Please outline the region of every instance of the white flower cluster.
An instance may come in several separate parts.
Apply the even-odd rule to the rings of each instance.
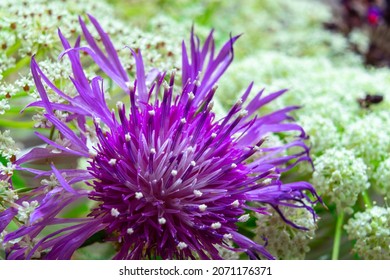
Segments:
[[[256,235],[254,240],[262,244],[265,239],[268,244],[266,249],[278,259],[283,259],[287,260],[296,259],[304,259],[307,252],[310,252],[309,244],[310,240],[314,237],[315,233],[316,225],[310,213],[302,208],[287,208],[282,210],[287,219],[293,221],[298,225],[307,228],[307,231],[294,228],[285,223],[274,209],[268,209],[271,215],[256,214],[257,219],[256,223],[257,227],[254,231]]]
[[[362,158],[367,165],[369,174],[372,176],[380,164],[389,157],[390,151],[390,113],[388,109],[374,114],[369,114],[359,119],[348,127],[344,132],[342,141],[344,146],[355,151],[356,155]]]
[[[373,177],[375,181],[375,186],[379,193],[383,194],[386,198],[390,198],[390,158],[389,158],[382,162],[381,162]]]
[[[4,132],[0,131],[0,155],[7,159],[9,159],[13,156],[14,156],[19,152],[19,148],[15,142],[12,138],[9,130],[5,130]]]
[[[9,182],[2,180],[0,180],[0,209],[1,211],[5,209],[4,207],[3,209],[5,203],[11,203],[18,199],[18,196],[14,190],[10,188],[10,186]]]
[[[302,108],[294,113],[297,122],[301,124],[310,137],[311,154],[315,169],[311,181],[328,205],[335,205],[337,210],[353,213],[352,208],[356,206],[360,195],[365,191],[368,197],[376,191],[385,196],[390,195],[390,159],[390,92],[386,89],[390,88],[390,73],[388,69],[373,69],[364,67],[362,58],[349,49],[350,43],[355,44],[361,51],[368,47],[368,36],[361,32],[356,32],[347,38],[342,35],[323,29],[323,23],[331,21],[331,10],[320,1],[306,0],[292,1],[274,0],[250,1],[231,18],[227,12],[225,17],[215,17],[216,27],[227,26],[245,34],[237,43],[251,48],[250,54],[257,45],[258,52],[249,57],[236,60],[220,83],[219,99],[226,107],[231,106],[237,96],[253,80],[253,75],[247,75],[248,71],[255,74],[255,85],[258,89],[265,87],[267,93],[286,87],[289,91],[262,111],[263,114],[288,106],[300,104]],[[370,95],[380,96],[384,99],[379,104],[361,104]],[[310,165],[302,165],[296,174],[310,174],[312,171]],[[247,25],[247,18],[256,18],[253,24]],[[220,9],[233,9],[234,5]],[[237,58],[242,54],[238,52]]]
[[[229,250],[221,246],[217,245],[216,246],[217,250],[218,249],[220,257],[225,260],[238,260],[240,256],[240,254],[231,250]],[[232,246],[232,244],[229,245]],[[231,243],[230,241],[229,243]]]
[[[324,154],[315,159],[314,164],[316,169],[313,175],[313,180],[314,186],[319,193],[322,196],[332,203],[336,204],[338,211],[344,211],[349,213],[353,212],[351,207],[355,205],[358,195],[369,187],[366,166],[362,159],[356,157],[352,151],[342,148],[332,148],[327,150]]]
[[[344,227],[347,232],[350,239],[356,240],[353,251],[363,259],[382,260],[390,260],[390,208],[387,208],[376,206],[363,212],[360,212],[355,214],[354,218],[350,219],[348,223]]]
[[[67,59],[57,60],[58,56],[62,49],[56,30],[61,27],[62,34],[72,42],[81,32],[78,20],[79,15],[85,19],[88,12],[98,19],[100,23],[109,34],[125,67],[132,76],[135,72],[134,60],[129,49],[124,46],[128,46],[135,49],[147,50],[144,57],[147,70],[156,68],[162,71],[178,68],[180,64],[181,40],[186,30],[177,27],[176,21],[168,20],[155,21],[150,28],[153,32],[145,32],[118,18],[113,7],[104,1],[53,0],[33,0],[29,1],[17,0],[2,0],[0,4],[0,46],[2,50],[0,58],[0,114],[4,114],[8,109],[18,106],[19,110],[28,102],[17,102],[17,98],[28,94],[36,100],[39,96],[34,85],[28,66],[32,55],[45,56],[44,60],[40,59],[40,66],[49,79],[59,82],[63,79],[68,79],[70,72],[69,62]],[[87,68],[86,73],[87,77],[94,75],[96,70]],[[50,98],[55,100],[59,96],[49,91]],[[97,31],[91,28],[92,35],[98,38]],[[71,94],[71,89],[61,88]],[[15,105],[9,103],[15,100]],[[36,115],[35,119],[40,119]],[[166,30],[170,30],[169,34]]]
[[[317,171],[312,181],[323,192],[329,187],[337,189],[335,177],[321,172],[326,172],[325,163],[331,159],[333,168],[344,165],[346,170],[350,168],[359,174],[354,180],[354,175],[339,171],[341,175],[340,182],[349,182],[353,180],[354,184],[349,186],[350,191],[342,194],[347,197],[342,198],[335,194],[327,194],[340,200],[338,204],[346,208],[354,205],[344,205],[341,201],[356,202],[356,196],[370,184],[375,189],[389,189],[385,182],[386,174],[390,173],[386,167],[385,161],[390,153],[390,94],[387,90],[390,86],[390,74],[388,69],[366,69],[357,58],[351,59],[355,54],[348,50],[346,39],[334,33],[322,30],[329,40],[344,40],[343,47],[338,52],[333,48],[338,44],[317,43],[311,42],[313,51],[300,47],[302,54],[289,50],[296,39],[295,29],[306,30],[313,34],[304,36],[310,42],[320,28],[322,21],[327,20],[324,10],[329,10],[317,1],[300,0],[298,6],[293,1],[262,1],[262,3],[271,16],[274,7],[280,13],[282,5],[286,14],[268,17],[261,13],[255,16],[259,18],[265,17],[272,22],[264,26],[276,26],[275,35],[287,38],[284,43],[272,41],[273,36],[269,35],[264,40],[271,40],[270,46],[266,46],[251,57],[235,62],[224,78],[230,82],[220,83],[220,88],[224,95],[220,100],[226,105],[246,86],[252,81],[245,73],[251,70],[256,74],[255,85],[266,87],[268,92],[282,88],[288,88],[289,92],[271,104],[263,113],[295,104],[304,105],[296,114],[296,119],[310,136],[311,152]],[[383,101],[365,108],[359,104],[359,100],[364,99],[368,95],[383,95]],[[280,28],[283,15],[287,18],[287,9],[293,22],[291,27]],[[323,16],[310,15],[313,11],[323,11]],[[235,27],[247,31],[242,23]],[[248,36],[260,38],[249,30]],[[293,13],[299,5],[302,13]],[[331,152],[337,152],[338,156],[332,159]],[[348,167],[348,162],[354,162],[353,167]],[[340,155],[346,155],[345,159]],[[359,179],[364,180],[358,183]]]
[[[23,201],[21,205],[18,208],[17,219],[21,222],[25,224],[28,224],[30,217],[30,215],[39,205],[37,201],[33,201],[30,203],[26,201]]]

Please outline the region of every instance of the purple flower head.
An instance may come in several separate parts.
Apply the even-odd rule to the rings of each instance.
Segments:
[[[308,182],[282,183],[280,175],[302,161],[310,161],[307,147],[304,143],[305,133],[299,125],[293,123],[289,113],[298,107],[288,107],[263,116],[255,115],[261,107],[283,94],[284,90],[264,96],[261,90],[252,100],[248,100],[252,83],[223,119],[217,120],[213,110],[213,98],[217,88],[216,83],[233,60],[233,45],[239,36],[233,37],[216,53],[212,31],[202,46],[192,30],[189,49],[182,43],[182,83],[179,92],[175,91],[175,73],[168,75],[155,70],[145,73],[141,52],[130,49],[136,63],[136,79],[132,82],[122,66],[112,43],[97,21],[90,15],[90,20],[99,34],[103,47],[99,46],[81,18],[80,22],[88,47],[80,47],[79,39],[73,48],[59,31],[59,35],[65,50],[61,56],[67,55],[72,65],[73,75],[70,79],[76,91],[72,96],[60,90],[47,78],[32,57],[31,69],[41,100],[28,105],[43,107],[47,118],[59,132],[58,139],[54,141],[37,132],[37,136],[47,143],[47,148],[34,148],[15,162],[16,169],[36,174],[37,178],[53,176],[54,184],[40,184],[14,203],[20,205],[35,203],[37,207],[29,212],[28,221],[18,229],[5,235],[4,243],[8,244],[7,259],[29,259],[35,257],[50,259],[68,259],[94,235],[104,232],[104,241],[116,243],[117,252],[114,259],[139,259],[160,257],[164,259],[219,259],[218,245],[234,251],[245,252],[252,258],[273,258],[262,245],[256,243],[238,232],[238,223],[247,221],[253,211],[267,215],[264,204],[272,206],[288,224],[300,228],[284,217],[280,207],[298,207],[306,209],[315,215],[312,205],[320,199]],[[110,109],[106,103],[102,78],[97,77],[87,80],[79,56],[80,51],[87,52],[95,62],[129,97],[129,105],[118,102],[116,110]],[[92,209],[86,218],[61,218],[64,209],[82,199],[94,202]],[[56,158],[65,156],[88,158],[88,169],[61,169],[53,163]],[[284,145],[275,147],[263,146],[268,134],[297,131],[300,135]],[[0,232],[24,209],[12,207],[0,214]],[[24,165],[43,158],[51,164],[49,170],[39,170]],[[47,87],[67,101],[62,103],[50,101],[46,91]],[[55,111],[65,111],[69,114],[64,120],[57,117]],[[50,234],[42,231],[55,225]],[[280,155],[291,148],[296,152]]]

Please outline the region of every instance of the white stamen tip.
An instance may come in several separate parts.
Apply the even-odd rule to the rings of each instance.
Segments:
[[[202,192],[198,190],[194,190],[193,192],[196,197],[201,197],[203,193]]]
[[[131,140],[131,136],[130,133],[126,133],[125,136],[125,140],[129,142]]]
[[[244,117],[248,115],[248,111],[247,110],[243,110],[239,112],[239,117]]]
[[[183,118],[180,120],[182,124],[185,124],[186,123],[186,119],[184,118]]]
[[[229,240],[233,238],[232,234],[228,233],[230,234],[224,234],[223,237],[225,240]]]
[[[150,151],[151,154],[156,154],[156,150],[153,148],[151,148]]]
[[[265,184],[269,184],[273,181],[272,180],[271,178],[267,178],[263,180],[263,183]]]
[[[117,162],[117,160],[115,159],[110,159],[110,161],[108,163],[112,166],[114,166]]]
[[[255,146],[254,145],[253,150],[258,151],[260,150],[260,147],[259,146]]]
[[[241,98],[237,100],[239,101],[235,102],[237,103],[235,104],[239,106],[243,104],[243,100]]]
[[[218,87],[218,84],[214,84],[212,88],[213,91],[216,91]]]
[[[176,183],[175,181],[176,186],[182,184],[183,181],[180,177],[179,179],[177,179]]]
[[[212,110],[214,106],[214,101],[210,101],[210,102],[207,107],[208,110]]]
[[[130,89],[131,91],[134,90],[134,86],[131,82],[127,81],[128,82],[125,82],[126,87]]]
[[[154,110],[150,110],[149,112],[148,110],[149,115],[151,116],[155,116],[155,111]]]
[[[237,167],[237,164],[233,163],[232,162],[231,167],[233,169]]]
[[[166,219],[162,217],[158,219],[159,224],[162,225],[166,224]]]
[[[202,84],[201,83],[199,80],[195,80],[194,84],[198,87]]]
[[[216,133],[212,133],[211,136],[212,139],[216,138],[217,134]]]
[[[245,222],[249,220],[249,214],[244,214],[246,215],[243,215],[239,218],[238,219],[239,222]]]
[[[240,204],[238,200],[236,200],[232,203],[230,204],[234,207],[238,207]]]
[[[92,157],[96,157],[98,153],[94,150],[92,149],[89,150],[89,155]]]
[[[123,106],[123,102],[119,101],[116,103],[117,108],[121,109]]]
[[[135,198],[139,200],[139,199],[143,198],[143,194],[140,192],[136,192],[135,194]]]
[[[164,88],[168,90],[170,87],[169,85],[165,80],[162,85],[163,85]]]
[[[188,247],[188,245],[184,242],[179,242],[177,246],[178,249],[181,250],[182,250]]]
[[[217,223],[213,223],[211,226],[211,228],[216,229],[222,228],[220,227],[222,226],[220,222],[215,222]]]
[[[172,170],[171,173],[172,176],[176,176],[178,172],[177,170]]]
[[[203,204],[202,204],[198,206],[199,210],[202,212],[206,211],[207,207],[207,205]]]
[[[117,210],[119,209],[113,208],[111,210],[111,215],[114,217],[118,217],[120,214],[121,213]]]
[[[195,96],[191,91],[188,95],[188,98],[191,102],[195,97]]]
[[[128,228],[127,230],[127,234],[131,235],[133,232],[134,234],[134,230],[132,228]]]
[[[196,162],[195,161],[191,161],[190,165],[191,163],[191,166],[195,167],[193,166],[196,166]]]

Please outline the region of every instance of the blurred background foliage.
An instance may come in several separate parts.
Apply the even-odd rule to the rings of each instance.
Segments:
[[[303,105],[295,116],[309,134],[315,173],[309,165],[297,167],[284,176],[286,181],[305,180],[312,182],[323,196],[326,206],[318,206],[319,223],[303,234],[283,225],[277,226],[273,220],[253,217],[246,224],[240,225],[241,231],[258,238],[265,234],[260,223],[272,225],[267,230],[270,251],[280,258],[332,259],[390,258],[389,248],[375,249],[382,244],[390,244],[390,220],[387,202],[390,192],[390,106],[390,74],[386,64],[386,35],[379,45],[383,52],[371,63],[373,41],[378,42],[378,30],[388,30],[385,19],[375,25],[365,21],[371,2],[381,8],[386,7],[384,1],[256,0],[238,1],[148,0],[115,0],[99,1],[55,0],[13,1],[3,0],[0,5],[0,113],[0,131],[10,130],[17,147],[14,154],[41,143],[30,133],[33,126],[51,134],[41,112],[30,108],[19,114],[24,106],[38,97],[28,67],[31,55],[36,54],[49,76],[63,89],[67,90],[66,80],[69,74],[68,62],[57,58],[61,50],[56,34],[58,26],[72,43],[80,32],[77,17],[90,13],[97,17],[112,39],[127,70],[134,75],[133,62],[130,54],[122,48],[126,45],[141,49],[146,58],[147,67],[168,70],[180,67],[181,40],[187,40],[192,26],[200,37],[204,39],[213,27],[217,45],[221,45],[231,35],[244,34],[235,45],[235,61],[221,81],[217,93],[216,113],[222,113],[234,103],[249,83],[254,80],[257,91],[265,86],[267,92],[288,87],[289,93],[265,109],[263,113],[289,105]],[[86,259],[107,258],[113,254],[113,248],[97,240],[79,250],[74,258]],[[350,25],[349,4],[359,7],[360,24]],[[79,207],[64,214],[71,216],[88,214],[88,206],[81,203]],[[27,181],[22,174],[14,173],[13,181],[18,188],[24,188]],[[295,253],[287,244],[284,251],[279,247],[282,240],[298,246]],[[4,167],[12,160],[12,155],[3,155],[0,160]],[[298,213],[287,213],[304,223],[309,220]],[[352,226],[360,221],[362,226],[370,229],[359,235],[359,228]],[[285,135],[275,135],[269,140],[283,143]],[[87,68],[87,75],[96,74],[98,70],[92,66]],[[112,85],[108,85],[107,94],[115,95]],[[376,212],[385,218],[377,222]],[[382,209],[375,212],[375,204]],[[361,240],[372,240],[369,245]]]

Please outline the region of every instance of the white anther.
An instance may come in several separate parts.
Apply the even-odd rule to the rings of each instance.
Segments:
[[[195,96],[191,91],[188,95],[188,98],[191,102],[195,97]]]
[[[254,145],[253,150],[258,151],[260,150],[260,147],[259,146],[255,146]]]
[[[167,224],[166,223],[166,219],[162,217],[158,219],[158,223],[161,225]]]
[[[217,223],[213,223],[211,226],[211,228],[216,229],[222,228],[220,227],[222,226],[220,222],[215,222]]]
[[[108,163],[112,166],[114,166],[117,162],[117,160],[115,159],[110,159]]]
[[[206,211],[207,207],[207,205],[203,204],[202,204],[198,206],[199,210],[202,212]]]
[[[117,208],[112,208],[111,210],[111,214],[113,217],[117,217],[121,214],[120,213]]]
[[[232,162],[231,167],[233,169],[237,167],[237,164],[233,163]]]
[[[156,154],[156,150],[153,148],[151,148],[150,151],[151,154]]]
[[[194,167],[195,165],[196,167],[196,162],[195,161],[191,161],[190,165]]]
[[[131,139],[131,137],[130,133],[126,133],[125,135],[125,139],[128,143]]]
[[[134,231],[132,228],[128,228],[126,232],[128,232],[126,233],[130,235],[135,232]]]
[[[232,234],[228,233],[230,234],[225,234],[223,235],[223,239],[228,240],[232,239],[233,238]]]
[[[239,218],[238,219],[239,222],[245,222],[249,220],[249,214],[244,214],[246,215],[243,215]]]
[[[96,124],[100,125],[101,119],[97,117],[95,117],[94,120]]]
[[[188,245],[184,242],[179,242],[177,246],[178,249],[181,250],[182,250],[188,247]]]
[[[151,116],[155,116],[155,111],[154,110],[150,110],[149,112],[148,110],[148,114]]]
[[[241,98],[237,100],[239,101],[236,102],[236,105],[241,106],[243,104],[243,100]]]
[[[265,184],[269,184],[273,181],[272,180],[271,178],[267,178],[263,180],[263,183]]]
[[[181,120],[180,120],[182,124],[185,124],[186,123],[186,119],[185,118],[181,118]]]
[[[179,179],[177,179],[176,183],[175,181],[175,186],[182,184],[183,181],[180,177]]]
[[[168,90],[170,87],[169,85],[165,80],[162,85],[163,85],[164,88]]]
[[[118,109],[122,109],[124,104],[122,103],[124,102],[118,101],[116,104],[116,105]]]
[[[198,87],[202,84],[201,83],[199,80],[195,80],[194,84]]]
[[[194,190],[193,192],[196,197],[201,197],[203,193],[202,192],[198,190]]]
[[[216,133],[212,133],[211,136],[212,139],[216,138],[217,134]]]
[[[211,101],[210,102],[207,107],[208,110],[212,110],[212,109],[214,105],[214,101],[213,100]]]
[[[139,200],[139,199],[143,198],[143,194],[140,192],[136,192],[135,194],[135,198]]]
[[[89,155],[92,157],[96,157],[98,153],[94,150],[92,149],[89,150]]]
[[[126,81],[128,82],[125,82],[126,87],[132,91],[134,90],[134,86],[130,81]]]
[[[172,170],[171,173],[172,176],[176,176],[178,172],[177,170]]]
[[[236,200],[232,203],[230,204],[234,207],[238,207],[240,204],[238,200]]]
[[[244,117],[248,115],[248,111],[244,109],[245,110],[241,110],[239,113],[239,117]]]

